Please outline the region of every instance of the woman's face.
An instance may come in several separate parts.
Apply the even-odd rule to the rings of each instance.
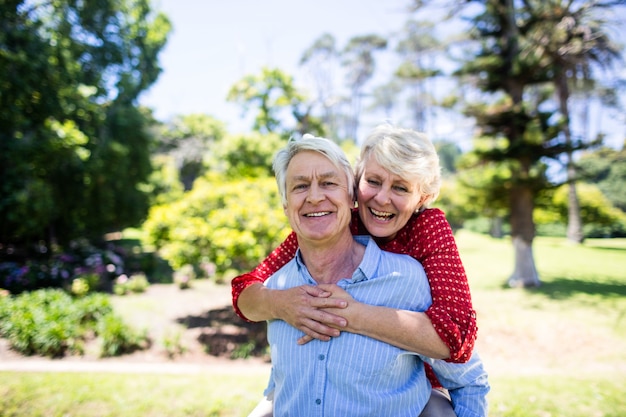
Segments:
[[[391,173],[380,165],[371,153],[364,162],[365,168],[359,182],[357,192],[359,215],[368,232],[373,236],[387,241],[393,239],[401,228],[405,226],[412,214],[417,210],[421,203],[422,197],[415,180],[408,180]]]

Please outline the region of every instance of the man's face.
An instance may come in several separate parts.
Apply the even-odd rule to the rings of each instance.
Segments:
[[[330,160],[320,153],[312,151],[303,151],[294,156],[288,165],[286,179],[286,189],[287,203],[284,209],[292,228],[296,233],[300,242],[308,241],[317,245],[329,242],[347,232],[351,218],[351,209],[354,205],[349,193],[347,179],[343,171],[336,167]]]

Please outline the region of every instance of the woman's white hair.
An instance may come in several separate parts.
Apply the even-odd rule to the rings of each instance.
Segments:
[[[362,146],[360,156],[356,165],[356,181],[359,182],[364,172],[367,159],[371,156],[386,170],[416,185],[423,198],[422,204],[424,208],[438,197],[441,186],[441,170],[438,155],[434,146],[425,134],[409,129],[398,128],[388,124],[376,126],[365,140]]]

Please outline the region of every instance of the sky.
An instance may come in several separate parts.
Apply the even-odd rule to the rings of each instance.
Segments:
[[[298,63],[303,52],[308,48],[324,33],[332,33],[341,49],[352,36],[376,33],[385,36],[400,29],[409,16],[405,9],[410,0],[321,0],[309,1],[275,0],[153,0],[154,7],[166,13],[172,22],[173,30],[166,46],[159,56],[163,71],[156,83],[140,97],[140,103],[153,109],[158,120],[165,121],[176,115],[203,113],[224,121],[231,132],[250,130],[250,126],[242,126],[241,109],[235,104],[226,102],[227,92],[234,83],[246,75],[260,73],[262,66],[277,67],[291,75],[297,76]]]
[[[140,103],[153,109],[158,120],[167,121],[174,116],[196,113],[207,114],[226,123],[228,131],[232,133],[248,132],[251,127],[250,119],[242,119],[242,109],[237,105],[226,101],[227,92],[234,83],[249,74],[259,74],[262,67],[276,67],[295,77],[298,84],[298,63],[303,52],[325,33],[329,33],[335,37],[338,47],[342,48],[351,37],[375,33],[386,37],[399,30],[410,17],[406,9],[412,0],[321,0],[309,1],[285,0],[153,0],[154,8],[166,13],[172,22],[173,28],[167,44],[159,57],[163,71],[156,83],[140,97]],[[626,137],[626,127],[623,120],[615,122],[615,115],[594,112],[592,131],[600,128],[606,131],[608,144],[620,148]],[[432,136],[450,137],[459,128],[453,124],[437,122],[436,132],[427,132]],[[471,128],[462,137],[471,142]],[[370,120],[371,126],[385,120]],[[385,62],[378,62],[379,69]]]

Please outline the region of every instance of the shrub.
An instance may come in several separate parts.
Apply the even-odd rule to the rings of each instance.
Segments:
[[[134,274],[129,278],[124,274],[118,277],[115,281],[113,289],[114,293],[118,295],[125,295],[131,293],[141,293],[145,292],[149,285],[149,283],[145,275],[146,274]]]
[[[174,283],[181,289],[187,289],[191,287],[192,281],[196,278],[196,274],[194,269],[191,264],[184,265],[178,270],[174,272]]]
[[[83,354],[85,343],[95,336],[100,337],[105,354],[112,352],[126,352],[139,346],[147,340],[145,336],[141,336],[123,324],[121,319],[115,318],[108,296],[100,293],[90,294],[76,299],[60,289],[43,289],[10,297],[0,297],[0,335],[8,340],[11,348],[25,355],[42,355],[50,357],[61,357],[67,354]]]
[[[157,248],[162,257],[176,270],[186,264],[200,265],[204,262],[211,262],[215,264],[215,274],[219,275],[232,268],[238,270],[250,270],[283,240],[289,232],[289,226],[282,209],[274,178],[246,178],[233,180],[215,175],[207,175],[196,180],[193,189],[186,193],[183,198],[172,203],[153,207],[143,227],[144,233],[144,245]]]
[[[111,357],[133,352],[133,351],[147,347],[148,342],[148,338],[145,332],[141,333],[134,330],[124,323],[122,319],[118,316],[113,314],[108,314],[101,319],[98,323],[97,329],[97,333],[100,339],[100,355],[103,357]]]

